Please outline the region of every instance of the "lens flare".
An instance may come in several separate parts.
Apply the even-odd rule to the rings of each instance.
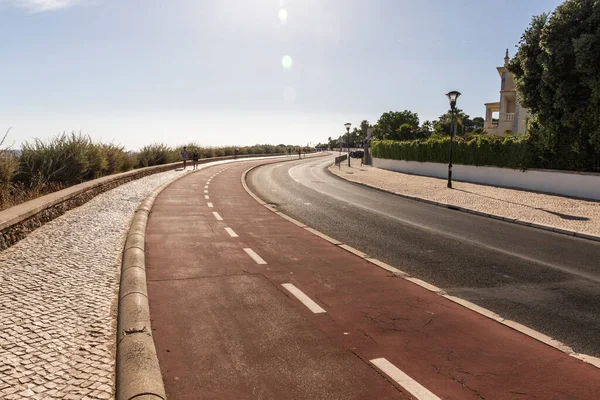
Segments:
[[[281,8],[279,11],[278,15],[281,22],[286,22],[288,17],[288,13],[286,9],[285,8]]]
[[[291,56],[287,55],[283,56],[283,57],[281,62],[284,69],[289,69],[291,68],[293,63],[292,58]]]

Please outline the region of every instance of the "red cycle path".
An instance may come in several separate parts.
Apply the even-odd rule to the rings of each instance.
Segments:
[[[157,199],[149,220],[146,242],[146,265],[151,316],[155,342],[168,396],[172,399],[400,399],[413,398],[408,392],[368,362],[383,357],[442,399],[600,399],[600,370],[393,275],[283,219],[257,203],[242,187],[240,177],[254,162],[211,167],[189,175],[166,188]],[[282,283],[291,283],[325,309],[327,313],[315,314],[282,287]],[[265,265],[257,264],[244,250],[250,248],[266,261]],[[222,170],[208,185],[209,200],[205,199],[204,187],[211,175]],[[224,227],[232,228],[239,237],[230,237]],[[218,212],[224,221],[217,221],[212,212]]]

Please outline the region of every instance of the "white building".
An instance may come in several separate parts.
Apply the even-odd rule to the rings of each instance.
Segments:
[[[506,133],[517,134],[521,134],[526,133],[528,119],[530,115],[527,109],[520,106],[517,95],[517,91],[514,82],[512,73],[508,71],[507,67],[509,61],[508,50],[507,48],[504,60],[504,66],[496,68],[501,78],[500,97],[500,102],[485,103],[486,113],[484,125],[484,130],[489,134],[501,135]]]

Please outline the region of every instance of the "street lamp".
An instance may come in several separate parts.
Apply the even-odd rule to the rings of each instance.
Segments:
[[[448,180],[447,187],[452,189],[452,150],[453,140],[455,128],[455,112],[456,104],[457,100],[461,93],[457,91],[451,91],[446,94],[449,100],[451,109],[451,122],[450,133],[451,137],[449,149],[449,155],[448,176]]]
[[[350,156],[349,139],[349,130],[350,132],[351,122],[350,124],[349,122],[343,125],[346,127],[347,133],[347,139],[348,157],[348,167],[350,167]]]

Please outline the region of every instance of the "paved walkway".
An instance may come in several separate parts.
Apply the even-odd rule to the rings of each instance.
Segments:
[[[158,186],[178,176],[183,172],[171,171],[143,178],[121,186],[99,196],[37,229],[24,239],[0,254],[0,398],[6,400],[30,398],[35,399],[111,399],[114,395],[115,315],[123,241],[135,209],[146,196]]]
[[[559,196],[453,181],[453,189],[446,188],[447,180],[407,174],[360,165],[360,159],[352,159],[350,168],[343,162],[341,168],[331,167],[331,172],[347,180],[383,189],[400,194],[462,207],[476,211],[522,221],[535,223],[592,235],[600,236],[600,202],[580,200]]]
[[[600,389],[600,370],[474,312],[392,274],[286,220],[258,204],[241,186],[240,177],[247,165],[233,165],[225,168],[216,167],[192,174],[166,188],[157,199],[149,220],[146,239],[146,268],[153,334],[168,397],[179,399],[408,399],[411,393],[419,399],[512,399],[522,398],[559,399],[596,399]]]

